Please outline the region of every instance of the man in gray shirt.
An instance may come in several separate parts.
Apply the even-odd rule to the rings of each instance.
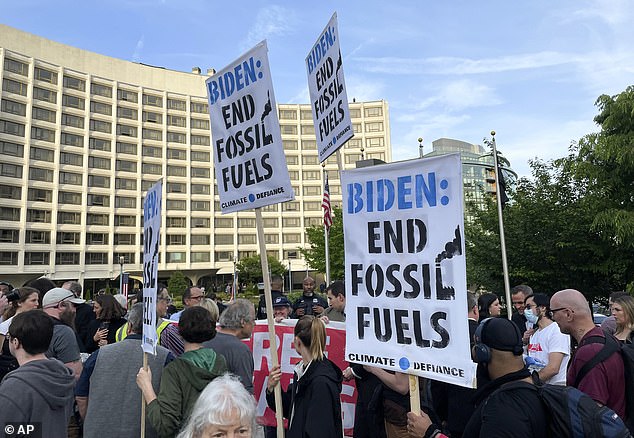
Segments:
[[[253,394],[253,380],[254,364],[253,355],[250,349],[240,340],[250,337],[253,331],[255,319],[255,310],[253,304],[249,301],[245,299],[238,299],[226,308],[220,317],[219,323],[220,327],[217,331],[216,335],[212,340],[204,342],[202,346],[213,349],[217,353],[225,357],[229,371],[238,376],[249,393]]]

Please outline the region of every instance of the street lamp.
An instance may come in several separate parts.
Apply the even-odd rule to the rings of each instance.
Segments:
[[[418,138],[419,146],[419,158],[423,158],[424,154],[423,149],[423,138],[421,137]]]
[[[124,256],[119,256],[120,272],[120,278],[119,293],[123,293],[123,273],[125,258]]]

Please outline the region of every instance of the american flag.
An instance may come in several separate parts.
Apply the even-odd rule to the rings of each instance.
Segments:
[[[326,174],[325,183],[323,197],[321,206],[324,210],[324,225],[328,231],[332,225],[332,214],[330,200],[329,185],[328,181],[328,177]]]

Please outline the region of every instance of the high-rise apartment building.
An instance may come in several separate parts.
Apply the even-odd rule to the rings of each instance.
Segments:
[[[111,279],[118,276],[122,260],[127,271],[140,274],[142,263],[142,205],[144,192],[156,181],[163,177],[163,206],[159,273],[164,278],[180,270],[195,283],[203,277],[233,272],[233,261],[258,253],[254,211],[221,215],[216,191],[205,81],[208,77],[195,68],[190,74],[107,57],[65,45],[0,25],[0,80],[2,84],[0,118],[0,277],[18,284],[43,274],[54,280],[77,279]],[[335,155],[329,158],[323,171],[318,159],[310,105],[278,105],[285,157],[296,196],[294,201],[265,207],[262,214],[268,253],[287,265],[289,260],[298,276],[307,269],[297,249],[306,246],[305,227],[321,224],[322,171],[328,172],[333,205],[341,204],[341,191]],[[350,103],[355,135],[341,151],[344,167],[351,168],[361,156],[391,161],[390,129],[386,101]]]

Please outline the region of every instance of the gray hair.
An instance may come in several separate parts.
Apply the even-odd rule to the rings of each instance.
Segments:
[[[64,287],[74,293],[76,297],[81,297],[82,295],[82,286],[79,282],[73,281],[68,281],[63,284],[63,288]]]
[[[533,291],[531,287],[527,285],[523,284],[519,284],[521,285],[514,286],[511,290],[511,295],[516,295],[514,294],[522,293],[524,296],[526,298],[533,295]]]
[[[193,408],[190,416],[183,430],[178,434],[176,438],[198,438],[202,437],[207,427],[212,425],[225,426],[229,425],[234,419],[233,415],[237,415],[241,425],[250,426],[251,430],[250,436],[254,435],[256,424],[256,404],[254,398],[244,387],[237,376],[226,374],[213,380],[201,393]]]
[[[467,291],[467,312],[470,312],[477,304],[477,299],[475,293]]]
[[[233,329],[238,329],[242,328],[242,322],[251,322],[253,319],[254,306],[251,302],[245,299],[238,299],[233,303],[231,304],[225,309],[220,317],[219,323],[222,328]]]
[[[138,334],[142,334],[143,320],[143,303],[135,303],[130,309],[127,315],[128,325],[128,333],[132,332]]]

